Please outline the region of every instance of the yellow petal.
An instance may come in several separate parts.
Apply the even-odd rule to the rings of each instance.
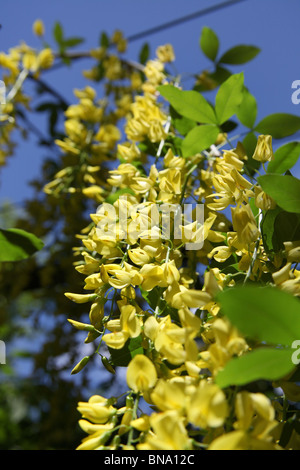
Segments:
[[[157,380],[157,375],[155,367],[148,357],[141,354],[137,354],[131,361],[128,366],[127,371],[127,383],[130,388],[135,391],[141,393],[145,392],[154,386]]]

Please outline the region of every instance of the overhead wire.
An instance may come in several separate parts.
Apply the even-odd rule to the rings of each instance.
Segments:
[[[224,2],[202,9],[190,14],[184,16],[156,26],[140,32],[127,36],[126,38],[128,42],[132,42],[157,33],[164,30],[171,28],[190,21],[205,15],[218,11],[218,10],[244,2],[245,0],[231,0]]]

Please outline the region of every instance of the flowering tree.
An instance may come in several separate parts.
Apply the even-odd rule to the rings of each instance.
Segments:
[[[59,157],[45,162],[43,182],[35,182],[38,197],[43,198],[42,208],[34,199],[28,205],[31,225],[23,218],[21,226],[0,231],[1,245],[2,277],[11,282],[11,262],[27,259],[26,266],[40,270],[48,280],[54,265],[69,277],[57,278],[58,302],[69,310],[63,321],[73,331],[86,332],[85,343],[91,345],[91,353],[72,364],[72,374],[84,374],[97,356],[102,359],[96,365],[113,376],[120,369],[125,370],[127,391],[119,396],[103,395],[96,388],[88,401],[78,400],[79,425],[85,434],[77,449],[188,450],[274,450],[299,448],[299,374],[297,349],[300,345],[300,273],[297,269],[300,245],[300,182],[290,171],[300,156],[300,144],[291,138],[300,128],[300,118],[291,114],[274,113],[257,122],[257,102],[247,87],[244,72],[233,74],[229,66],[245,64],[259,53],[258,48],[240,44],[221,54],[217,35],[208,27],[203,28],[200,40],[201,50],[211,62],[211,68],[194,76],[188,90],[175,67],[175,52],[170,44],[162,45],[151,58],[147,44],[142,48],[138,62],[126,57],[127,39],[117,30],[111,38],[102,33],[99,47],[84,53],[70,50],[82,42],[80,38],[66,38],[59,22],[54,27],[55,47],[50,47],[44,38],[44,24],[38,19],[32,29],[41,39],[41,50],[22,44],[0,55],[6,98],[2,105],[0,136],[2,165],[14,152],[13,133],[28,122],[27,115],[31,98],[24,93],[28,79],[38,85],[42,95],[50,93],[52,100],[43,102],[34,110],[49,116],[49,136],[40,143],[61,150]],[[42,79],[45,70],[70,64],[83,57],[89,57],[93,65],[82,73],[88,81],[86,88],[74,90],[74,103],[70,105]],[[63,237],[57,238],[54,252],[37,267],[35,251],[42,255],[49,235],[59,217],[63,218]],[[60,263],[60,254],[73,247],[73,254]],[[63,337],[58,344],[79,354]],[[58,130],[59,116],[64,116],[64,133]],[[291,140],[281,145],[279,140],[287,137]],[[273,150],[273,139],[279,144]]]

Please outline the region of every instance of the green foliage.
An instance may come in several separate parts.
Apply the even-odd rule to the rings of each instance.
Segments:
[[[244,74],[240,73],[231,76],[221,85],[217,93],[215,101],[215,110],[217,118],[218,124],[221,125],[229,119],[238,112],[239,107],[243,99]]]
[[[299,158],[300,152],[300,143],[295,141],[296,142],[290,142],[280,147],[275,151],[274,156],[274,160],[268,163],[267,172],[270,173],[276,173],[280,174],[284,173],[292,168],[297,162]]]
[[[116,191],[112,194],[111,194],[106,198],[106,202],[110,204],[112,204],[119,199],[120,196],[126,194],[130,195],[134,194],[132,190],[129,188],[123,188]]]
[[[210,60],[215,61],[216,58],[219,50],[219,40],[216,34],[212,29],[208,27],[203,27],[202,32],[200,39],[200,46],[203,52]]]
[[[231,359],[217,375],[216,382],[222,389],[233,385],[240,386],[261,380],[267,380],[271,381],[278,380],[292,371],[295,367],[291,360],[292,350],[288,349],[264,348],[262,347],[246,354],[240,357]]]
[[[216,124],[216,117],[213,108],[201,94],[195,91],[183,91],[171,85],[158,86],[158,90],[163,97],[169,101],[172,106],[180,115],[197,122],[201,123],[212,124]]]
[[[150,47],[148,43],[145,43],[142,47],[139,53],[139,61],[141,64],[145,64],[149,58],[150,54]]]
[[[109,348],[110,357],[109,364],[114,367],[127,367],[130,361],[135,355],[139,354],[143,354],[144,351],[142,345],[141,336],[136,338],[130,338],[121,349],[115,349]]]
[[[272,287],[243,286],[225,290],[217,296],[221,305],[221,309],[224,314],[230,321],[244,335],[249,338],[259,342],[290,347],[295,339],[300,338],[300,307],[298,299],[285,292],[281,291],[276,288]]]
[[[72,37],[66,38],[64,35],[64,31],[62,26],[60,22],[56,22],[53,29],[53,36],[58,46],[60,55],[64,56],[65,52],[69,49],[77,46],[84,42],[84,39],[79,37]],[[69,65],[71,63],[68,57],[63,57],[63,59],[65,63]]]
[[[257,112],[257,103],[255,97],[246,89],[244,89],[242,102],[241,103],[238,109],[237,113],[237,117],[240,122],[245,126],[251,129],[253,128],[256,120]]]
[[[258,177],[258,181],[261,186],[266,193],[273,198],[280,207],[288,212],[300,213],[300,180],[292,176],[288,175],[267,174],[262,176]]]
[[[195,127],[188,132],[184,139],[182,143],[182,155],[187,158],[189,155],[199,153],[208,148],[215,142],[219,133],[219,129],[215,126],[209,125],[201,125]]]
[[[272,135],[273,138],[277,139],[281,139],[292,135],[297,132],[300,128],[300,117],[291,114],[285,113],[276,113],[265,117],[255,126],[255,131],[262,134],[267,134]]]
[[[243,286],[223,291],[218,296],[222,312],[239,331],[247,338],[258,343],[253,351],[249,352],[242,356],[231,359],[226,365],[224,369],[218,373],[216,381],[222,388],[234,385],[244,385],[259,380],[278,380],[296,368],[292,361],[292,343],[300,337],[300,307],[298,299],[285,292],[273,287]]]
[[[0,229],[0,262],[7,261],[19,261],[27,258],[43,248],[44,244],[40,239],[33,234],[27,232],[21,229],[15,229],[9,229],[8,230]]]
[[[220,58],[216,61],[220,46],[219,39],[216,33],[209,27],[205,26],[202,30],[200,38],[200,46],[202,51],[208,59],[209,58],[212,62],[217,62],[217,64],[240,65],[244,64],[252,60],[259,54],[260,50],[257,46],[241,44],[233,47],[224,52]]]
[[[251,45],[238,45],[233,47],[224,53],[219,60],[220,63],[234,65],[239,65],[244,64],[252,60],[257,56],[260,51],[258,47]]]
[[[291,241],[296,241],[300,239],[300,215],[296,213],[286,212],[277,206],[275,209],[266,211],[263,217],[261,225],[262,238],[265,250],[268,254],[277,253],[284,249],[284,242]]]

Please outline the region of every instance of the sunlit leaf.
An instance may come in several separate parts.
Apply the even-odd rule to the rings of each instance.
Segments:
[[[238,65],[243,64],[250,61],[255,58],[260,51],[258,47],[250,45],[238,45],[225,52],[219,60],[218,62],[233,65]]]
[[[300,213],[300,180],[292,176],[288,175],[267,174],[262,176],[258,177],[258,182],[266,193],[274,199],[274,200],[280,207],[289,212]]]
[[[292,355],[292,350],[288,349],[264,348],[260,348],[253,351],[232,359],[225,365],[224,369],[217,374],[215,381],[221,388],[225,388],[229,386],[236,385],[238,386],[245,385],[258,380],[269,380],[273,381],[278,380],[292,371],[295,367],[291,359]]]
[[[215,32],[210,28],[205,26],[206,27],[203,27],[200,39],[200,46],[203,52],[209,59],[213,61],[215,60],[218,53],[219,47],[219,41],[217,36]]]
[[[273,287],[242,286],[224,290],[219,294],[217,298],[223,313],[238,330],[244,335],[255,340],[276,345],[280,345],[291,346],[294,340],[300,339],[300,303],[298,299],[292,295]]]
[[[0,261],[17,261],[25,259],[32,255],[43,248],[44,244],[42,241],[33,234],[20,229],[7,229],[9,230],[0,229]]]
[[[195,127],[187,134],[182,143],[182,156],[187,157],[199,153],[208,148],[216,142],[217,137],[219,133],[219,129],[215,126],[207,125],[201,125]]]
[[[238,112],[238,109],[243,99],[243,91],[244,77],[243,73],[230,76],[220,87],[216,95],[215,110],[217,117],[219,126]]]
[[[245,126],[251,129],[254,125],[256,120],[257,112],[257,103],[255,98],[248,90],[244,90],[244,95],[240,106],[237,112],[237,116],[240,122]]]
[[[171,85],[165,85],[157,87],[159,92],[172,106],[179,114],[192,120],[196,121],[200,123],[215,124],[216,122],[216,117],[213,108],[201,94],[194,90],[188,91],[183,91]]]
[[[268,164],[267,173],[277,173],[282,174],[293,167],[297,162],[300,155],[300,142],[290,142],[285,144],[277,149],[274,153],[274,159]]]
[[[286,113],[276,113],[268,116],[263,119],[256,125],[255,129],[258,133],[263,134],[272,135],[273,138],[280,139],[292,135],[297,132],[300,128],[300,117],[298,116]]]

